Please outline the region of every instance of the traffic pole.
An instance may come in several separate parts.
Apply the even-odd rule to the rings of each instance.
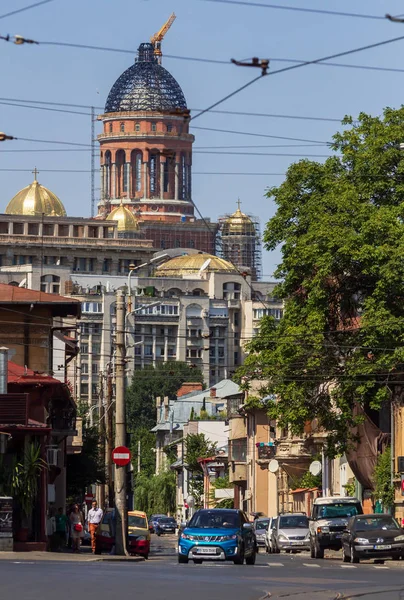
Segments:
[[[115,442],[116,446],[126,446],[126,418],[125,395],[125,334],[124,330],[125,320],[125,298],[123,290],[117,290],[116,299],[116,391],[115,428]],[[116,522],[115,551],[116,555],[127,555],[126,539],[127,523],[126,473],[127,467],[115,465],[115,500]]]

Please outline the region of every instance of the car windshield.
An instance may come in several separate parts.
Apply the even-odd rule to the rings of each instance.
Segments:
[[[363,532],[365,531],[380,530],[396,530],[400,529],[400,528],[396,520],[392,517],[383,516],[377,517],[369,517],[357,519],[355,526],[355,531],[359,531]]]
[[[128,526],[130,527],[143,528],[143,529],[147,528],[146,521],[147,520],[143,517],[134,515],[128,515]]]
[[[256,530],[265,530],[267,529],[269,524],[269,520],[261,520],[256,522]]]
[[[358,514],[362,514],[362,510],[360,504],[334,503],[336,504],[331,504],[318,506],[318,510],[317,514],[318,518],[343,518],[350,517],[354,516]]]
[[[189,524],[189,527],[194,528],[236,528],[240,527],[240,519],[237,512],[230,512],[222,511],[218,512],[212,511],[198,511],[192,518]]]
[[[308,528],[309,524],[307,516],[303,515],[293,515],[289,516],[280,517],[279,522],[279,528],[284,529],[291,528],[289,529],[304,528]]]
[[[170,524],[176,523],[175,519],[174,518],[170,518],[166,517],[168,518],[161,518],[159,519],[159,523]]]

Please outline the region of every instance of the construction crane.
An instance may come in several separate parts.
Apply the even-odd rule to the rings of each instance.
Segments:
[[[161,64],[162,56],[161,43],[165,35],[170,28],[176,18],[176,16],[173,12],[170,17],[157,33],[152,36],[150,40],[154,47],[154,55],[157,56],[159,64]]]

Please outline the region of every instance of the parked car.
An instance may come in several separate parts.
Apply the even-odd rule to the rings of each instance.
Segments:
[[[255,564],[256,554],[256,537],[254,531],[253,524],[249,522],[245,513],[235,509],[201,509],[195,513],[190,521],[180,534],[178,542],[178,563],[187,563],[192,559],[198,565],[205,560],[214,561],[231,561],[235,564],[241,564],[245,562],[250,565]]]
[[[150,535],[146,513],[139,511],[128,511],[128,550],[130,554],[138,554],[148,559],[150,548]],[[113,509],[108,511],[104,514],[102,522],[96,537],[96,553],[99,554],[103,551],[111,552],[115,544],[115,530],[116,526],[115,515],[115,510]]]
[[[351,497],[325,497],[314,500],[310,522],[310,549],[311,557],[320,559],[324,558],[324,549],[340,550],[341,546],[341,541],[343,533],[346,528],[350,518],[357,515],[363,514],[361,503],[357,498]]]
[[[156,515],[151,515],[149,519],[149,529],[150,533],[154,533],[155,531],[155,527],[157,523],[159,518],[167,517],[166,516],[165,514],[154,514]]]
[[[295,553],[296,551],[309,550],[310,546],[309,543],[309,520],[305,513],[289,513],[287,514],[280,514],[277,520],[276,526],[273,532],[273,544],[274,552],[278,553],[282,550]]]
[[[267,552],[270,553],[274,553],[275,551],[275,534],[277,526],[277,523],[278,517],[271,517],[271,522],[268,529],[268,533],[267,535],[268,539]]]
[[[391,515],[383,514],[369,514],[365,515],[358,515],[349,519],[347,527],[342,536],[343,562],[359,563],[360,559],[376,559],[376,561],[385,562],[379,559],[389,558],[398,559],[404,556],[404,530]]]
[[[175,533],[178,526],[176,520],[172,517],[160,517],[157,521],[155,527],[155,533],[159,536],[165,533]]]
[[[256,537],[257,545],[258,550],[261,546],[266,549],[268,545],[268,530],[271,520],[269,517],[261,517],[254,520],[254,529]]]

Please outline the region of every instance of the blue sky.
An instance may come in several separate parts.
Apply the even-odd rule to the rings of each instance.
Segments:
[[[133,57],[129,54],[73,49],[46,45],[18,46],[0,41],[1,98],[72,103],[102,107],[113,83],[133,61],[139,43],[147,40],[174,11],[178,17],[163,43],[163,54],[224,60],[257,56],[272,59],[271,71],[288,64],[274,60],[282,58],[308,60],[403,35],[404,26],[390,22],[213,3],[200,0],[68,0],[56,0],[40,7],[0,20],[0,34],[18,34],[41,41],[55,41],[104,46],[134,50]],[[385,106],[400,107],[404,96],[404,74],[313,65],[263,79],[219,107],[224,110],[340,119],[346,114],[356,115],[361,111],[379,115]],[[239,196],[244,210],[260,217],[262,229],[274,210],[274,204],[264,197],[266,188],[282,183],[283,176],[208,175],[197,173],[222,172],[285,173],[289,164],[311,154],[328,154],[328,148],[300,146],[225,150],[230,152],[287,153],[299,156],[265,156],[194,153],[193,199],[204,215],[213,218],[234,210]],[[60,196],[70,216],[90,215],[90,173],[44,172],[48,169],[90,170],[90,154],[86,151],[39,152],[35,149],[66,148],[62,146],[15,141],[1,144],[0,171],[1,211],[18,190],[31,182],[34,165],[40,170],[39,181]],[[165,58],[163,64],[179,82],[191,109],[204,108],[250,80],[258,72],[250,69]],[[0,129],[16,137],[90,143],[90,117],[0,105]],[[328,141],[340,125],[334,122],[207,113],[195,121],[195,126],[235,130],[270,135]],[[403,0],[343,0],[322,2],[318,0],[277,0],[278,4],[380,15],[404,13]],[[213,152],[224,152],[214,146],[233,146],[293,144],[297,142],[200,130],[195,130],[195,147],[208,147]],[[340,59],[341,63],[404,69],[403,53],[404,45],[403,41]],[[264,252],[264,273],[269,279],[279,258],[279,253]],[[14,0],[13,4],[2,2],[0,13],[30,4],[33,0]],[[29,152],[3,152],[19,149]]]

